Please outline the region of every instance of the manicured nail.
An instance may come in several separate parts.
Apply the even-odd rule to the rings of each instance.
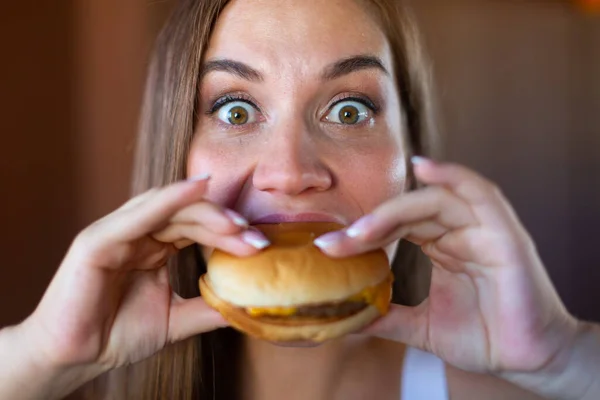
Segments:
[[[261,232],[253,230],[248,230],[243,232],[241,237],[244,242],[260,250],[265,248],[270,245],[269,241]]]
[[[334,232],[330,232],[323,235],[319,237],[313,241],[314,245],[322,249],[325,249],[341,241],[344,237],[344,233],[340,231],[336,231]]]
[[[224,212],[230,219],[235,225],[245,228],[248,227],[249,224],[247,220],[235,211],[229,209],[225,209]]]
[[[427,158],[422,156],[413,156],[411,159],[412,164],[415,165],[421,165],[429,162],[431,161]]]
[[[356,221],[345,231],[347,236],[351,238],[355,238],[360,236],[364,234],[364,233],[372,222],[373,218],[372,214],[367,216],[363,217]]]
[[[207,180],[212,176],[208,173],[204,173],[188,178],[189,183],[190,182],[195,182]]]

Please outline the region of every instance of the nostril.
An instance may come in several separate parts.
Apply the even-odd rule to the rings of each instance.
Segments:
[[[331,171],[328,169],[321,156],[323,152],[320,144],[301,135],[287,135],[283,134],[276,137],[271,137],[269,143],[257,156],[257,162],[253,175],[253,185],[259,190],[290,195],[296,195],[309,190],[322,191],[328,189],[332,183]]]

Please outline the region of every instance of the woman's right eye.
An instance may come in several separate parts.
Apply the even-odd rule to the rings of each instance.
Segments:
[[[226,124],[238,126],[256,122],[258,112],[255,107],[244,101],[231,101],[221,106],[218,110],[218,118]]]

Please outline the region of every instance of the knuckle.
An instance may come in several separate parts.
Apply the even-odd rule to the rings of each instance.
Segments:
[[[72,248],[78,253],[86,250],[92,248],[95,241],[95,237],[97,236],[96,232],[96,228],[92,225],[90,225],[79,233],[75,238],[73,242]]]
[[[152,268],[157,268],[165,266],[168,262],[173,252],[167,247],[163,247],[162,249],[151,255],[148,261],[149,266],[154,267]]]
[[[431,199],[432,200],[439,206],[443,202],[453,196],[452,192],[449,188],[440,186],[434,186],[436,187],[431,187],[430,195]]]
[[[428,192],[424,202],[428,202],[432,209],[432,214],[436,214],[443,209],[445,204],[449,203],[453,199],[454,195],[449,188],[438,186],[428,187]]]
[[[501,191],[498,185],[490,181],[486,180],[470,180],[463,185],[463,190],[465,193],[469,193],[469,197],[476,203],[492,203],[503,197]]]
[[[106,255],[106,250],[110,248],[110,244],[103,235],[104,223],[100,221],[97,221],[80,231],[73,240],[69,250],[69,255],[71,260],[76,260],[80,263],[88,263],[101,256]]]
[[[491,199],[500,199],[504,198],[504,195],[502,189],[497,183],[488,180],[484,180],[484,189],[485,193],[487,193]]]
[[[169,242],[175,237],[176,237],[175,233],[176,227],[174,226],[170,226],[160,231],[152,233],[150,236],[155,240],[162,243]]]

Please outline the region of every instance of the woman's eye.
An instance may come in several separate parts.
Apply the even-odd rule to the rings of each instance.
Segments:
[[[218,111],[218,118],[225,123],[232,125],[243,125],[255,122],[257,118],[257,111],[254,107],[247,103],[242,101],[233,101],[221,106]]]
[[[329,122],[348,125],[354,125],[362,122],[369,118],[370,109],[365,105],[357,101],[343,101],[336,104],[331,110],[325,118]]]

